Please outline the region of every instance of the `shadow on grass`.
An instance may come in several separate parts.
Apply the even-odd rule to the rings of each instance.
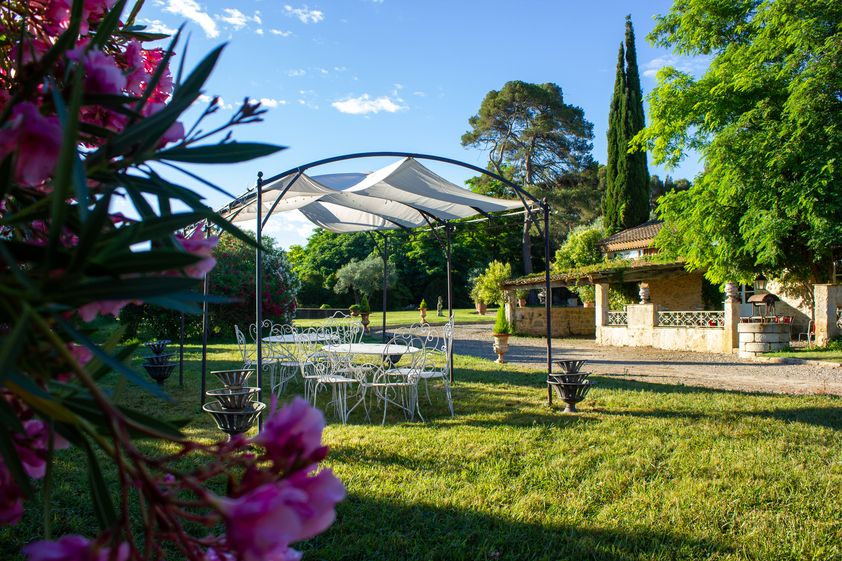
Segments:
[[[837,430],[842,429],[842,407],[808,407],[806,408],[800,408],[756,411],[749,413],[752,415],[774,419],[786,422],[798,422],[806,424],[821,426]]]
[[[462,509],[415,504],[407,505],[385,500],[376,500],[352,494],[338,508],[338,521],[324,534],[300,546],[308,559],[343,560],[448,560],[566,560],[597,559],[609,561],[629,561],[633,559],[699,559],[729,554],[732,549],[723,544],[649,528],[623,531],[591,527],[533,523],[518,521],[499,515]],[[500,508],[493,505],[483,505],[479,508]]]

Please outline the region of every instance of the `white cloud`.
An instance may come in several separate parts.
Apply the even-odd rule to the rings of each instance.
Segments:
[[[322,75],[326,75],[330,72],[327,69],[323,68],[317,68],[316,70]]]
[[[239,10],[234,8],[225,8],[222,15],[214,16],[219,20],[232,26],[235,31],[241,29],[251,22],[252,22],[258,25],[262,24],[262,20],[260,16],[260,12],[256,11],[253,16],[248,16]],[[260,30],[258,34],[262,34],[262,30]]]
[[[291,31],[287,31],[279,29],[272,28],[271,30],[270,28],[270,33],[277,36],[285,37],[289,37],[293,33]]]
[[[358,115],[362,115],[383,112],[393,113],[408,109],[408,106],[401,105],[402,100],[398,98],[395,102],[388,96],[382,96],[377,98],[373,98],[367,93],[357,97],[351,97],[341,100],[334,101],[331,105],[337,110],[343,113]]]
[[[259,28],[255,30],[255,33],[258,35],[264,35],[264,30],[261,28]]]
[[[336,72],[344,72],[348,69],[344,66],[334,66],[333,69]]]
[[[288,104],[286,100],[269,98],[262,98],[259,100],[263,108],[274,108]]]
[[[216,96],[217,98],[217,106],[221,109],[226,110],[230,110],[234,108],[234,105],[230,103],[225,103],[224,99],[220,96]],[[194,103],[201,103],[207,105],[213,100],[213,96],[210,96],[205,94],[201,94]]]
[[[682,57],[671,55],[667,55],[652,59],[644,65],[643,77],[654,78],[659,70],[665,67],[670,66],[680,71],[694,75],[699,75],[708,69],[710,62],[710,57]]]
[[[412,95],[418,97],[425,97],[427,96],[426,92],[422,91],[416,91],[412,92]]]
[[[182,16],[197,23],[203,30],[208,38],[216,38],[219,34],[217,26],[213,19],[207,12],[203,11],[201,6],[194,0],[168,0],[165,11]]]
[[[169,27],[161,21],[156,19],[154,20],[140,18],[138,22],[146,26],[146,31],[152,33],[159,33],[163,34],[172,35],[176,33],[177,29]]]
[[[305,24],[314,23],[318,23],[324,20],[324,13],[319,10],[310,10],[306,4],[298,8],[294,8],[289,5],[285,5],[284,8],[285,13],[290,16],[295,17]]]
[[[306,70],[302,69],[292,69],[287,72],[288,77],[301,77],[307,74]]]

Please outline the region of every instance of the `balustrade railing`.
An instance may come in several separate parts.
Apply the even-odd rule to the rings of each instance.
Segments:
[[[657,327],[681,327],[704,328],[724,328],[725,311],[659,311],[657,314]]]
[[[627,326],[628,322],[628,317],[626,311],[608,311],[608,326]]]

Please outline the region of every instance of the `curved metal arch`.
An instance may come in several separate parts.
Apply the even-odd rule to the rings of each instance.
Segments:
[[[515,183],[493,172],[471,164],[450,158],[427,154],[393,151],[378,151],[347,154],[323,159],[300,165],[265,179],[264,184],[270,183],[294,173],[302,174],[309,169],[341,161],[378,157],[392,157],[409,158],[436,161],[462,167],[488,176],[501,182],[515,190],[524,207],[528,209],[526,199],[542,208],[547,207],[547,202],[537,198]],[[256,196],[253,186],[247,193],[237,198],[222,209],[227,209],[238,203],[245,203]]]

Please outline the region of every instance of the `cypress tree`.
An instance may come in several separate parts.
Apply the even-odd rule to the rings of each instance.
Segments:
[[[620,45],[614,89],[609,113],[608,142],[608,159],[606,169],[606,193],[603,205],[604,224],[609,234],[646,222],[649,215],[649,180],[645,152],[628,153],[629,142],[645,125],[641,88],[634,41],[634,34],[630,16],[626,16],[625,45]]]
[[[626,92],[627,121],[626,126],[626,144],[645,127],[645,117],[640,80],[636,56],[635,37],[630,15],[627,15],[625,24]],[[625,227],[635,226],[649,220],[649,178],[646,155],[645,151],[636,151],[627,155],[627,166],[628,206],[624,217]]]
[[[604,225],[608,233],[613,233],[623,228],[622,219],[624,212],[623,195],[622,191],[626,181],[626,160],[622,146],[625,138],[626,112],[626,98],[625,94],[626,84],[624,66],[624,47],[620,42],[614,88],[610,106],[607,139],[606,192],[603,204]]]

